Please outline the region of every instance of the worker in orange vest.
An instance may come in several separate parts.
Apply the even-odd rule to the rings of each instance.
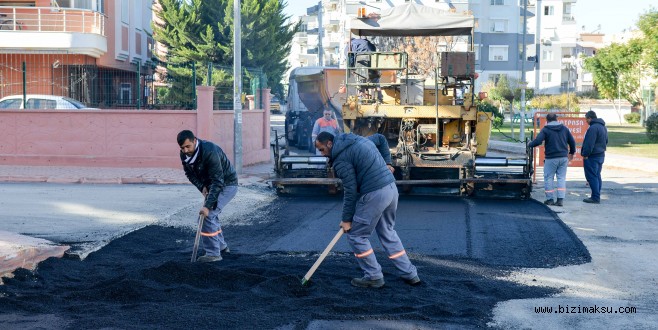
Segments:
[[[335,136],[341,131],[338,124],[337,120],[332,116],[332,111],[329,109],[324,109],[323,113],[323,117],[320,118],[315,121],[312,132],[312,140],[313,144],[318,135],[322,132],[327,132]],[[316,150],[316,154],[320,155],[319,151]]]

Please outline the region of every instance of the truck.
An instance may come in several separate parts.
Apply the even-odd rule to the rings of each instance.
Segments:
[[[486,157],[491,129],[492,114],[478,110],[474,88],[475,74],[473,46],[474,19],[472,15],[444,11],[430,7],[409,3],[383,11],[380,15],[353,18],[350,22],[351,34],[358,37],[443,36],[466,37],[469,47],[467,51],[439,51],[432,77],[413,75],[409,68],[414,59],[404,52],[381,51],[349,52],[346,68],[319,68],[296,72],[294,78],[296,94],[307,109],[306,115],[311,123],[325,109],[332,110],[346,132],[367,136],[377,133],[384,135],[389,143],[397,186],[401,193],[426,194],[455,194],[471,196],[486,196],[528,198],[531,191],[532,153],[527,150],[524,158]],[[275,152],[277,178],[272,180],[272,185],[281,193],[294,192],[297,188],[311,186],[325,186],[332,192],[341,191],[340,180],[334,177],[329,159],[309,153],[291,153],[285,147],[283,152]],[[292,136],[286,135],[287,145],[300,135],[298,131]],[[297,139],[294,143],[308,145],[311,141]]]

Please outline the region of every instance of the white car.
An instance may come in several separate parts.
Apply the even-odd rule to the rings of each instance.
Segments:
[[[67,97],[48,95],[26,94],[27,100],[25,105],[25,109],[57,109],[68,110],[66,109],[75,110],[98,110],[98,108],[91,108],[76,100]],[[24,109],[23,104],[23,95],[12,95],[0,99],[0,109]]]

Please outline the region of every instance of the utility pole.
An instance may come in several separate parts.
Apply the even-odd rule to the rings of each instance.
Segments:
[[[535,41],[536,45],[535,62],[535,90],[541,90],[540,86],[541,78],[541,22],[541,18],[543,14],[542,7],[542,0],[537,0],[536,5],[536,18],[537,24],[536,22]]]
[[[241,13],[240,9],[241,5],[241,0],[234,0],[234,84],[234,91],[233,95],[234,109],[234,155],[235,169],[238,174],[242,174],[242,103],[241,99],[242,91],[242,79],[241,74],[242,70],[241,63]]]
[[[571,112],[571,63],[567,63],[567,112]]]
[[[323,14],[322,5],[322,1],[319,1],[318,4],[318,66],[322,66],[324,65],[323,56],[323,46],[322,42],[323,36],[323,25],[322,18]]]
[[[519,136],[519,140],[523,141],[525,138],[525,125],[526,103],[526,90],[527,86],[526,77],[525,67],[526,57],[526,46],[527,24],[527,4],[528,0],[523,0],[524,3],[523,8],[523,28],[522,41],[521,82],[521,94],[520,98],[521,110],[520,131]]]

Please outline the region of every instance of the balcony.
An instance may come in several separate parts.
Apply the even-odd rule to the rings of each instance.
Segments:
[[[65,51],[69,53],[89,55],[95,57],[99,57],[107,51],[107,41],[105,37],[105,16],[101,13],[89,10],[47,7],[0,7],[0,47],[4,52],[11,51],[17,53],[27,50],[31,52],[38,51]]]

